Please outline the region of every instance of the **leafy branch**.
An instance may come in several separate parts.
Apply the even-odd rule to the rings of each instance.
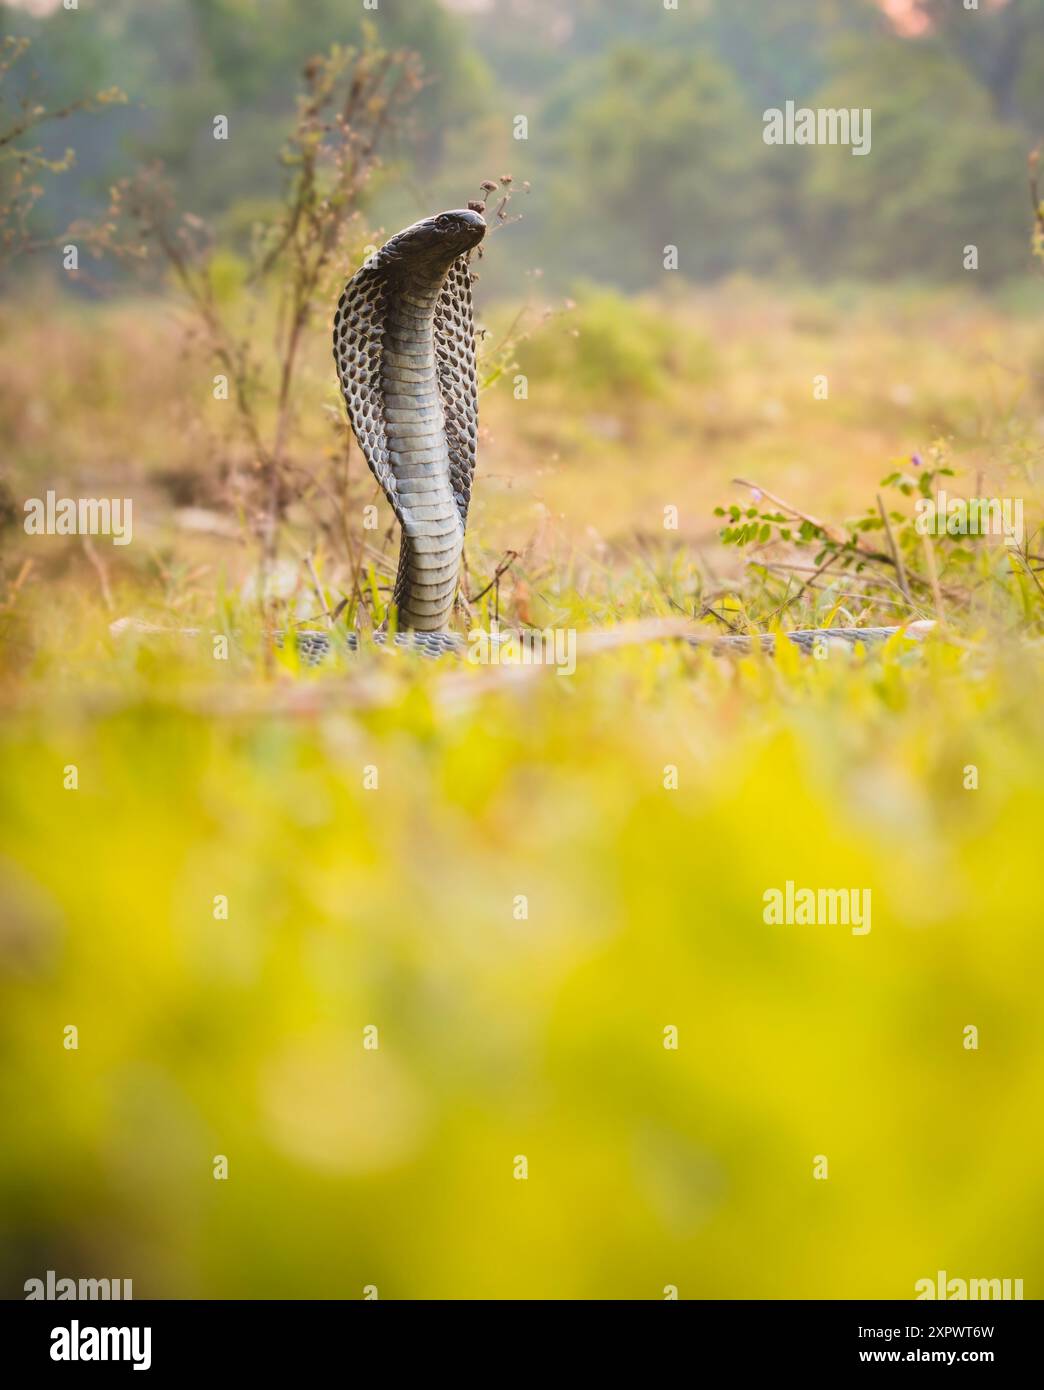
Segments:
[[[95,111],[113,105],[127,103],[126,95],[116,86],[56,107],[49,107],[30,90],[17,98],[10,97],[10,82],[13,71],[29,52],[30,39],[7,35],[0,42],[0,268],[18,256],[28,254],[60,243],[62,236],[45,236],[33,233],[31,226],[32,214],[43,194],[42,175],[66,173],[75,164],[75,152],[68,147],[60,157],[46,157],[40,145],[22,143],[25,138],[47,124],[63,120],[77,113]]]
[[[832,525],[748,480],[734,480],[750,491],[752,502],[717,507],[714,514],[727,520],[719,532],[723,543],[748,552],[748,569],[760,586],[752,607],[761,621],[770,622],[803,603],[814,618],[817,594],[827,601],[831,617],[842,608],[853,622],[868,619],[895,622],[903,617],[924,617],[933,606],[937,617],[969,611],[976,595],[989,585],[1028,582],[1044,599],[1040,560],[1024,536],[1010,537],[1004,547],[984,547],[980,533],[935,517],[940,479],[956,476],[947,462],[944,441],[937,441],[928,451],[927,461],[916,455],[909,461],[915,471],[897,466],[883,478],[873,506],[841,525]],[[916,502],[915,515],[884,498],[888,492]],[[1039,622],[1044,620],[1044,609],[1038,600],[1024,607]],[[841,603],[854,600],[855,612]]]

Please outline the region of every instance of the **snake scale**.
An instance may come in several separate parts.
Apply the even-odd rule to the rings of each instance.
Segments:
[[[334,321],[333,344],[338,377],[355,439],[401,526],[401,545],[393,598],[397,616],[396,642],[432,656],[462,649],[462,639],[448,630],[459,579],[477,447],[478,402],[470,256],[487,231],[483,217],[471,210],[451,210],[419,221],[394,235],[350,278],[341,296]],[[900,629],[885,627],[795,631],[786,635],[801,651],[812,652],[825,642],[838,648],[882,642]],[[297,633],[298,650],[310,665],[324,659],[333,646],[330,634],[312,631]],[[756,642],[772,650],[772,635],[719,637],[715,648],[743,652]],[[355,634],[347,634],[346,647],[354,651],[360,643]]]

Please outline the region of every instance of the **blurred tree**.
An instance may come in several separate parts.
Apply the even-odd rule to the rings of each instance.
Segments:
[[[1044,116],[1044,87],[1041,68],[1044,45],[1044,0],[982,0],[977,10],[966,9],[962,0],[913,0],[914,7],[928,21],[928,31],[977,75],[991,95],[995,113],[1006,119],[1019,119],[1038,126]],[[1031,72],[1037,80],[1027,81]]]
[[[709,8],[706,32],[717,54],[726,62],[758,109],[781,106],[788,98],[803,102],[826,81],[832,69],[831,48],[841,34],[855,34],[868,38],[886,31],[886,22],[875,0],[775,0],[768,6],[761,0],[714,0]]]
[[[810,272],[888,278],[920,274],[934,279],[963,276],[963,247],[978,246],[979,275],[988,282],[1025,271],[1025,148],[1020,133],[994,118],[987,90],[941,43],[927,40],[847,43],[837,55],[836,74],[809,104],[828,107],[869,107],[872,111],[872,153],[859,159],[841,147],[781,150],[791,162],[800,159],[802,212],[800,240],[805,268]]]
[[[387,48],[408,48],[423,54],[428,76],[412,122],[386,154],[393,162],[411,155],[422,168],[439,161],[446,132],[470,121],[489,104],[489,80],[460,20],[436,0],[382,0],[370,23],[360,4],[347,10],[341,0],[148,0],[108,0],[104,12],[73,28],[64,10],[40,17],[0,4],[3,31],[33,37],[41,85],[55,96],[120,83],[132,103],[115,138],[99,139],[84,121],[70,120],[67,136],[82,154],[79,178],[52,208],[62,221],[102,210],[109,185],[138,159],[161,160],[176,184],[180,202],[209,217],[232,211],[237,203],[271,203],[279,193],[279,175],[270,158],[290,127],[299,78],[306,59],[336,43],[358,45],[368,24]],[[232,158],[219,158],[212,134],[213,117],[228,116]]]
[[[984,279],[1022,270],[1024,251],[1024,152],[1044,133],[1044,0],[981,0],[979,11],[966,11],[961,0],[912,0],[906,24],[888,21],[878,0],[688,0],[677,11],[621,0],[487,0],[480,8],[455,0],[383,0],[374,13],[331,0],[109,0],[81,24],[61,9],[39,19],[0,2],[4,32],[32,35],[41,88],[57,103],[118,83],[131,101],[100,124],[78,114],[40,138],[42,156],[59,160],[67,143],[78,149],[77,168],[49,195],[50,230],[104,209],[108,187],[143,158],[161,158],[176,183],[179,202],[241,237],[276,205],[280,177],[270,158],[290,126],[295,86],[308,55],[357,40],[369,18],[384,46],[419,51],[427,75],[411,124],[400,132],[366,193],[376,224],[395,227],[436,205],[459,205],[484,177],[508,171],[534,185],[527,220],[511,232],[512,268],[536,260],[559,282],[579,272],[627,288],[656,281],[665,244],[679,245],[682,273],[694,279],[733,272],[966,278],[950,240],[980,244]],[[762,145],[762,112],[787,100],[873,108],[873,154],[862,160],[834,150],[771,148]],[[229,117],[230,144],[217,149],[210,130],[216,113]],[[490,256],[487,282],[518,288]],[[511,138],[517,112],[531,120],[528,142]]]
[[[680,272],[691,278],[718,275],[745,259],[761,262],[773,249],[775,235],[765,199],[764,156],[760,121],[746,108],[732,75],[711,54],[681,50],[654,50],[634,43],[582,64],[550,102],[542,121],[558,133],[552,154],[558,175],[553,188],[551,220],[568,267],[634,288],[657,280],[662,271],[664,246],[678,245]]]

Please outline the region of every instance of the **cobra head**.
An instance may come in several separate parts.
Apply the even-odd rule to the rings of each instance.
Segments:
[[[390,261],[400,261],[412,268],[424,264],[425,268],[435,273],[448,271],[453,262],[479,244],[485,235],[487,227],[481,215],[469,209],[447,211],[422,220],[401,231],[384,246],[383,253]]]

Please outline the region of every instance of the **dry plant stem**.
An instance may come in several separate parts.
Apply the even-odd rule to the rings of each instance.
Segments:
[[[268,464],[268,453],[264,445],[248,393],[246,381],[246,366],[242,353],[236,354],[213,303],[208,282],[204,276],[194,275],[188,260],[171,235],[157,209],[139,204],[138,213],[156,240],[190,302],[199,315],[208,335],[211,352],[233,382],[237,410],[246,433],[262,465]]]
[[[860,583],[867,585],[887,584],[902,596],[903,600],[919,618],[924,619],[928,614],[913,600],[902,594],[896,581],[885,575],[863,575],[847,572],[844,577],[845,583]],[[765,569],[808,574],[814,579],[818,572],[815,566],[804,566],[777,561],[758,561]],[[896,601],[879,598],[875,601],[892,603]]]
[[[897,545],[882,497],[878,492],[877,497],[878,508],[885,529],[897,573],[899,585],[905,598],[909,601],[909,593],[901,554]]]
[[[1030,576],[1039,591],[1044,595],[1044,586],[1038,576],[1037,571],[1031,563],[1032,559],[1040,557],[1033,557],[1028,554],[1028,546],[1024,541],[1020,547],[1014,547],[1014,552],[1022,567]]]
[[[1040,248],[1044,248],[1044,203],[1041,199],[1039,185],[1039,170],[1040,154],[1039,149],[1032,152],[1029,159],[1030,173],[1029,184],[1033,213],[1035,221],[1035,237],[1034,250],[1039,255],[1044,255]],[[1037,268],[1044,274],[1044,260]]]
[[[18,100],[23,114],[0,132],[0,168],[6,172],[0,182],[0,269],[18,257],[30,255],[45,248],[62,245],[71,236],[71,227],[56,235],[35,235],[30,226],[32,212],[44,192],[36,176],[41,172],[64,173],[75,162],[75,152],[70,148],[60,155],[48,156],[41,145],[17,145],[20,138],[46,124],[60,121],[79,113],[94,112],[107,105],[126,103],[127,97],[117,88],[78,99],[51,110],[33,95],[35,76],[30,74],[27,88]],[[8,35],[0,38],[0,86],[29,50],[30,39]],[[0,92],[0,111],[6,105],[4,93]]]
[[[88,559],[97,574],[102,595],[106,608],[111,614],[114,610],[114,604],[106,567],[104,563],[98,555],[89,535],[82,535],[83,548]]]
[[[937,618],[940,626],[944,626],[946,622],[941,590],[938,581],[936,569],[934,552],[928,534],[922,534],[922,540],[926,558],[926,564],[929,574],[931,587],[934,599]]]
[[[328,626],[333,626],[333,621],[324,590],[315,567],[312,554],[308,553],[305,557],[305,562],[314,591],[318,599],[323,616],[327,619]]]
[[[278,549],[279,502],[281,474],[292,415],[292,388],[302,336],[310,321],[315,296],[330,257],[337,244],[344,220],[317,192],[320,147],[301,140],[302,164],[284,233],[262,265],[262,274],[274,266],[286,251],[290,254],[292,269],[289,316],[282,353],[275,437],[268,464],[268,482],[262,553],[262,593]],[[412,73],[406,69],[399,74],[366,139],[353,149],[351,162],[340,179],[338,191],[348,208],[353,208],[377,161],[377,148]],[[348,131],[361,124],[366,109],[392,69],[394,55],[386,54],[371,71],[356,71],[339,118]],[[318,98],[304,109],[302,122],[318,119],[321,103]]]
[[[771,622],[802,597],[810,587],[814,587],[814,580],[824,574],[839,557],[836,552],[813,572],[809,579],[805,580],[794,595],[789,598],[771,614],[768,621]]]
[[[33,568],[34,562],[31,558],[26,558],[22,563],[18,573],[11,582],[0,606],[0,611],[12,611],[22,588]]]
[[[696,616],[697,621],[708,615],[721,623],[732,633],[737,634],[741,632],[740,628],[708,604],[705,604]]]
[[[349,592],[350,600],[355,606],[354,611],[358,614],[358,608],[362,604],[361,573],[364,560],[368,554],[372,562],[384,565],[384,557],[364,541],[359,545],[352,572]],[[375,487],[371,495],[371,504],[375,503],[379,490]]]
[[[505,554],[505,559],[498,565],[490,582],[475,596],[468,595],[467,600],[469,604],[477,603],[492,589],[499,584],[501,578],[519,556],[518,552],[508,550]]]
[[[49,110],[37,102],[26,108],[26,114],[5,131],[0,132],[0,148],[4,148],[31,130],[49,122],[63,119],[92,107],[93,99],[85,96],[62,107]],[[29,48],[29,40],[25,38],[9,38],[5,46],[10,56],[0,62],[0,78],[4,77],[19,61]]]

